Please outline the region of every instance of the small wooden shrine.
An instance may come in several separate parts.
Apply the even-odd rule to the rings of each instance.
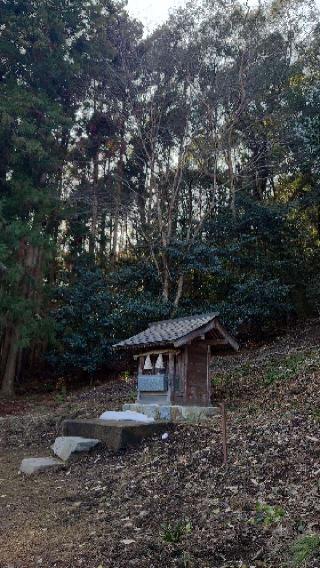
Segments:
[[[146,330],[128,339],[117,344],[116,348],[130,350],[138,362],[138,390],[137,403],[144,405],[154,405],[211,406],[211,392],[209,376],[209,366],[211,357],[215,349],[230,348],[238,350],[239,346],[219,321],[217,313],[210,313],[151,323]]]

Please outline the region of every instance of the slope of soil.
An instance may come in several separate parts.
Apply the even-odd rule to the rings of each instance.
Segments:
[[[49,409],[33,403],[31,415],[4,418],[1,422],[2,449],[0,463],[0,567],[29,568],[39,566],[51,568],[128,568],[188,567],[215,568],[274,568],[296,566],[320,568],[320,507],[319,490],[320,468],[320,377],[319,322],[313,323],[259,349],[244,349],[239,355],[215,357],[213,369],[215,395],[228,400],[228,435],[229,457],[227,466],[223,468],[219,419],[204,426],[176,426],[165,441],[158,437],[120,455],[115,455],[101,448],[90,454],[73,460],[66,471],[47,473],[31,478],[20,476],[17,471],[22,457],[49,454],[48,444],[53,440],[60,421],[65,415],[96,416],[102,409],[120,407],[123,400],[131,396],[132,386],[124,383],[113,383],[94,390],[71,395],[61,404]]]

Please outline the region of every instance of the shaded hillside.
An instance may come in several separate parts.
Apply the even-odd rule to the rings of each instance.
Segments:
[[[7,434],[7,443],[1,458],[1,479],[11,479],[8,483],[2,481],[0,523],[2,534],[0,566],[10,563],[21,568],[37,566],[65,568],[80,566],[91,568],[163,567],[236,568],[277,568],[295,566],[318,568],[320,564],[320,511],[319,488],[320,464],[320,381],[319,322],[315,321],[266,346],[244,350],[237,355],[218,357],[214,360],[215,392],[228,400],[228,430],[229,464],[223,468],[219,420],[205,426],[179,426],[171,430],[166,441],[156,438],[133,450],[117,455],[101,450],[73,461],[67,471],[48,474],[32,479],[23,479],[16,473],[21,456],[47,452],[48,439],[53,439],[57,421],[64,414],[93,415],[103,406],[117,407],[130,394],[132,387],[117,383],[71,396],[50,415],[33,407],[34,416],[29,421],[29,428],[15,432],[18,419],[12,417],[3,421],[2,435]]]

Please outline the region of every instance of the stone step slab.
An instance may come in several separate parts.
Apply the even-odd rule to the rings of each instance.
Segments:
[[[138,445],[144,439],[152,436],[156,434],[161,434],[167,431],[168,427],[168,422],[164,423],[160,422],[145,423],[126,421],[112,421],[97,419],[91,420],[81,419],[65,420],[62,425],[62,432],[64,436],[77,436],[98,439],[109,449],[117,452],[130,446]]]
[[[62,436],[57,438],[51,448],[54,454],[64,461],[67,461],[73,453],[88,452],[99,444],[100,440],[93,438],[86,438],[78,436]]]
[[[29,475],[36,474],[44,471],[62,469],[66,466],[63,462],[55,458],[49,457],[41,457],[39,458],[26,458],[22,460],[19,471],[24,474]]]

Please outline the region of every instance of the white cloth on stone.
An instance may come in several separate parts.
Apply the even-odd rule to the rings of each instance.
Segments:
[[[100,417],[101,420],[112,421],[128,421],[148,423],[154,423],[154,418],[149,417],[144,414],[132,411],[126,410],[128,411],[107,411],[103,413]]]

